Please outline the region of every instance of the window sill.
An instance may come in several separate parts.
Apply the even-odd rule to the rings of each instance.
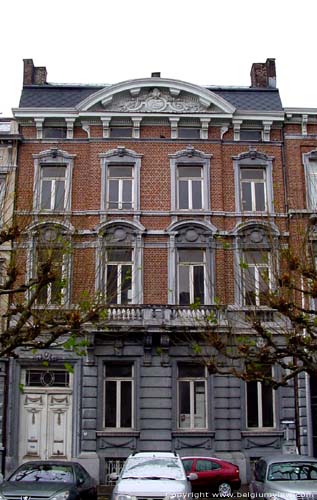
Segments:
[[[187,435],[193,435],[197,437],[201,436],[203,437],[210,436],[208,437],[213,437],[215,436],[215,432],[214,431],[210,431],[207,429],[186,429],[182,430],[173,431],[172,434],[173,437],[179,437]]]
[[[284,436],[284,431],[277,430],[272,428],[259,428],[255,430],[251,430],[243,431],[241,433],[242,437],[251,437],[264,436],[262,435],[275,437],[278,436]]]
[[[126,430],[114,429],[112,430],[108,429],[110,430],[105,430],[97,431],[96,434],[97,437],[112,437],[116,436],[117,437],[139,437],[140,433],[140,431],[130,430]]]

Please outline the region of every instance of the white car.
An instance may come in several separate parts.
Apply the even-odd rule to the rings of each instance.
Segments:
[[[250,485],[250,490],[254,497],[259,497],[263,499],[282,500],[300,500],[317,498],[317,458],[300,455],[283,455],[271,455],[260,459],[255,466],[254,479]]]
[[[110,476],[112,480],[117,480],[112,495],[111,500],[135,500],[147,498],[151,498],[151,500],[179,500],[189,498],[192,490],[190,481],[198,478],[196,474],[191,474],[187,477],[180,457],[176,454],[168,452],[142,452],[129,455],[119,476],[114,473]]]

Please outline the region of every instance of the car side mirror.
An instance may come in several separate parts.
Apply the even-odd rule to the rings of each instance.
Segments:
[[[112,481],[117,481],[119,476],[118,473],[114,472],[109,475],[109,479]]]
[[[193,481],[198,479],[198,475],[195,473],[191,472],[187,477],[187,478],[189,481]]]
[[[83,483],[84,485],[85,480],[83,478],[79,478],[77,481],[77,483],[80,487]]]

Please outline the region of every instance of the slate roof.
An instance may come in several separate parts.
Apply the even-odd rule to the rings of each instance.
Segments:
[[[19,108],[70,108],[74,107],[87,97],[106,87],[104,86],[87,86],[55,85],[48,84],[40,86],[25,86],[22,91]],[[266,111],[283,111],[281,100],[277,89],[240,88],[221,88],[207,87],[207,89],[213,92],[226,100],[236,108],[243,110]]]

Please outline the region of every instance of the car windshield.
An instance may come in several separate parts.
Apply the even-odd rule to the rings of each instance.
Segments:
[[[268,481],[286,481],[309,480],[317,480],[317,462],[311,462],[307,461],[303,462],[292,461],[288,462],[275,463],[270,465],[268,471]]]
[[[14,481],[23,482],[27,481],[38,482],[60,482],[73,483],[74,481],[72,466],[49,464],[40,464],[38,465],[26,465],[19,468],[9,479],[9,481]]]
[[[122,472],[122,479],[131,478],[136,478],[169,479],[173,479],[177,480],[186,478],[183,470],[179,463],[178,459],[168,458],[159,458],[131,457],[126,463]]]

